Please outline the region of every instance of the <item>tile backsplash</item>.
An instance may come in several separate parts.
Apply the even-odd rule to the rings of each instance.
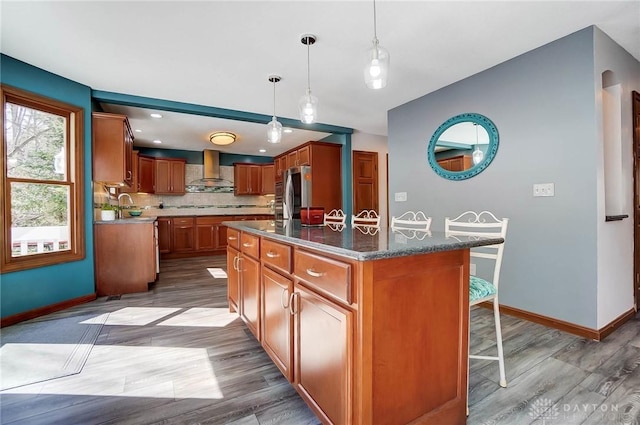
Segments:
[[[171,215],[173,210],[180,208],[182,214],[184,209],[197,208],[200,213],[203,208],[212,209],[224,208],[223,214],[245,213],[254,214],[270,214],[273,196],[234,196],[232,189],[234,178],[234,166],[220,166],[220,178],[229,181],[216,184],[224,191],[230,190],[230,192],[199,192],[203,187],[191,184],[203,178],[203,165],[193,164],[186,164],[185,171],[185,182],[188,192],[181,196],[148,194],[144,193],[130,193],[131,197],[136,206],[162,213],[162,215]],[[117,205],[117,195],[109,194],[107,188],[100,184],[94,183],[94,204],[97,208],[97,217],[99,217],[99,206],[107,202]],[[128,199],[123,199],[122,204],[128,204]],[[165,208],[158,210],[160,204]]]

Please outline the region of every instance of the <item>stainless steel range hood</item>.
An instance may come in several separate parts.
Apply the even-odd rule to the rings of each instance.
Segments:
[[[203,178],[189,182],[188,185],[199,186],[226,186],[233,185],[232,181],[220,177],[220,166],[219,151],[205,149],[203,152]]]

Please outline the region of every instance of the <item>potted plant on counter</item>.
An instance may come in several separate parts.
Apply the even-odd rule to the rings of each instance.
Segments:
[[[112,221],[116,219],[116,213],[118,209],[118,207],[114,205],[112,205],[108,203],[104,203],[101,207],[101,220],[106,221]]]

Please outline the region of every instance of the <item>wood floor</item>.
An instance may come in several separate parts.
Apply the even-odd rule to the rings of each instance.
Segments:
[[[161,265],[161,277],[148,293],[124,295],[118,300],[104,298],[37,319],[52,320],[90,313],[108,317],[81,373],[0,392],[0,423],[5,424],[275,424],[319,424],[318,420],[287,382],[237,316],[228,312],[226,297],[226,279],[212,279],[206,267],[226,268],[224,256],[166,260]],[[640,424],[640,320],[638,316],[600,343],[587,340],[539,325],[502,315],[508,388],[499,388],[497,362],[471,360],[470,413],[467,424],[534,424],[538,425],[593,424]],[[493,326],[491,311],[479,308],[472,311],[472,352],[493,355]]]

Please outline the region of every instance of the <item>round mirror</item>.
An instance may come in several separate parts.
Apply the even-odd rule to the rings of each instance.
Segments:
[[[431,167],[441,177],[452,180],[464,180],[479,174],[491,163],[497,152],[499,139],[497,129],[491,120],[482,115],[474,113],[466,113],[452,117],[439,126],[431,138],[428,147],[428,160]]]

